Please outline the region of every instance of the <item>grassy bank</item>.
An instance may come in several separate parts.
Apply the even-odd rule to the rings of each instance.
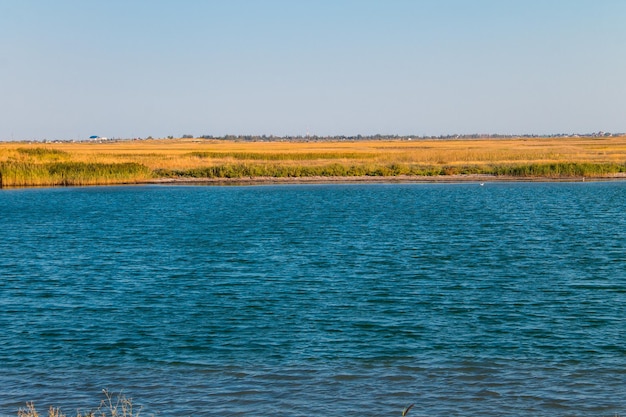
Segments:
[[[501,177],[561,179],[585,177],[590,178],[604,178],[626,173],[626,164],[606,163],[602,164],[584,163],[554,163],[512,164],[485,166],[434,166],[426,166],[402,164],[379,165],[373,164],[348,165],[336,164],[314,166],[258,165],[242,163],[238,164],[229,164],[183,170],[175,170],[159,169],[155,171],[155,175],[160,178],[208,178],[212,179],[229,178],[256,178],[260,177],[279,178],[326,177],[386,177],[407,176],[424,177],[466,175],[479,175]]]
[[[0,162],[0,185],[5,186],[70,186],[116,184],[125,183],[137,183],[152,178],[152,171],[145,166],[135,163],[102,163],[68,162],[38,163],[34,162]]]
[[[0,143],[0,184],[5,187],[18,186],[91,185],[102,184],[142,183],[162,178],[218,179],[271,177],[276,178],[332,177],[386,177],[401,176],[428,177],[458,175],[485,175],[501,177],[558,179],[582,177],[594,178],[626,175],[626,137],[603,137],[599,138],[552,138],[518,139],[383,141],[340,142],[232,142],[217,140],[185,139],[107,142],[101,143],[60,143],[50,144]]]

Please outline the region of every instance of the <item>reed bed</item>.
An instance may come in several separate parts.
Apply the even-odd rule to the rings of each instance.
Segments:
[[[40,144],[14,143],[0,143],[0,186],[59,185],[82,185],[136,183],[151,181],[160,178],[217,178],[377,176],[429,176],[477,174],[499,176],[556,178],[620,176],[626,174],[626,137],[603,137],[599,138],[561,138],[449,140],[417,140],[334,142],[241,142],[219,140],[181,139]]]
[[[0,162],[0,185],[5,186],[73,186],[96,185],[128,183],[138,183],[152,178],[153,174],[151,170],[140,164],[130,162],[124,163],[102,163],[68,162],[38,163],[26,162]]]

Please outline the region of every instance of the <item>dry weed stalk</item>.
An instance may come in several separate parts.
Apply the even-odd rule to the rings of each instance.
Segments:
[[[26,404],[26,408],[20,408],[18,411],[18,417],[39,417],[39,415],[35,408],[33,402],[27,402]]]
[[[78,411],[75,417],[139,417],[141,409],[136,410],[131,399],[120,393],[115,395],[105,389],[103,392],[106,398],[101,401],[100,405],[95,411],[91,411],[84,413]],[[18,409],[18,417],[40,417],[35,407],[33,402],[27,402],[25,408]],[[48,417],[67,417],[59,408],[51,407],[48,411]]]
[[[100,406],[95,413],[87,417],[139,417],[141,409],[135,411],[133,404],[132,399],[125,396],[121,392],[115,396],[106,389],[102,391],[107,399],[101,401]]]
[[[39,414],[36,409],[33,402],[26,403],[26,408],[20,408],[18,411],[18,417],[39,417]],[[51,406],[48,412],[48,417],[66,417],[64,413],[61,412],[60,408],[55,408]],[[81,417],[79,413],[76,417]]]

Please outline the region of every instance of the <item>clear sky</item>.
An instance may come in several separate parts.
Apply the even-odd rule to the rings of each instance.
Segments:
[[[122,138],[236,134],[311,135],[401,134],[422,135],[489,133],[512,134],[584,133],[597,131],[626,132],[626,0],[53,0],[0,0],[0,140],[43,139],[81,139],[93,135]]]

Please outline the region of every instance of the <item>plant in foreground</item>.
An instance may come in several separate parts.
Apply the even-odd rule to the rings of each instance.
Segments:
[[[141,409],[135,409],[133,405],[132,399],[125,396],[121,392],[115,395],[106,390],[103,390],[105,397],[101,402],[99,407],[95,410],[84,413],[77,412],[76,417],[139,417]],[[33,404],[33,402],[26,403],[26,408],[20,408],[18,411],[18,417],[41,417]],[[48,417],[67,417],[61,412],[60,408],[55,408],[51,406],[48,412]]]
[[[97,409],[85,413],[77,412],[76,417],[139,417],[141,409],[136,410],[133,405],[132,399],[125,396],[121,392],[115,395],[104,389],[105,399],[101,401],[100,405]],[[18,417],[40,417],[39,413],[36,409],[33,402],[27,402],[25,408],[18,409]],[[67,417],[59,408],[55,408],[51,406],[48,411],[47,417]],[[406,417],[415,404],[410,404],[402,410],[401,416]]]

